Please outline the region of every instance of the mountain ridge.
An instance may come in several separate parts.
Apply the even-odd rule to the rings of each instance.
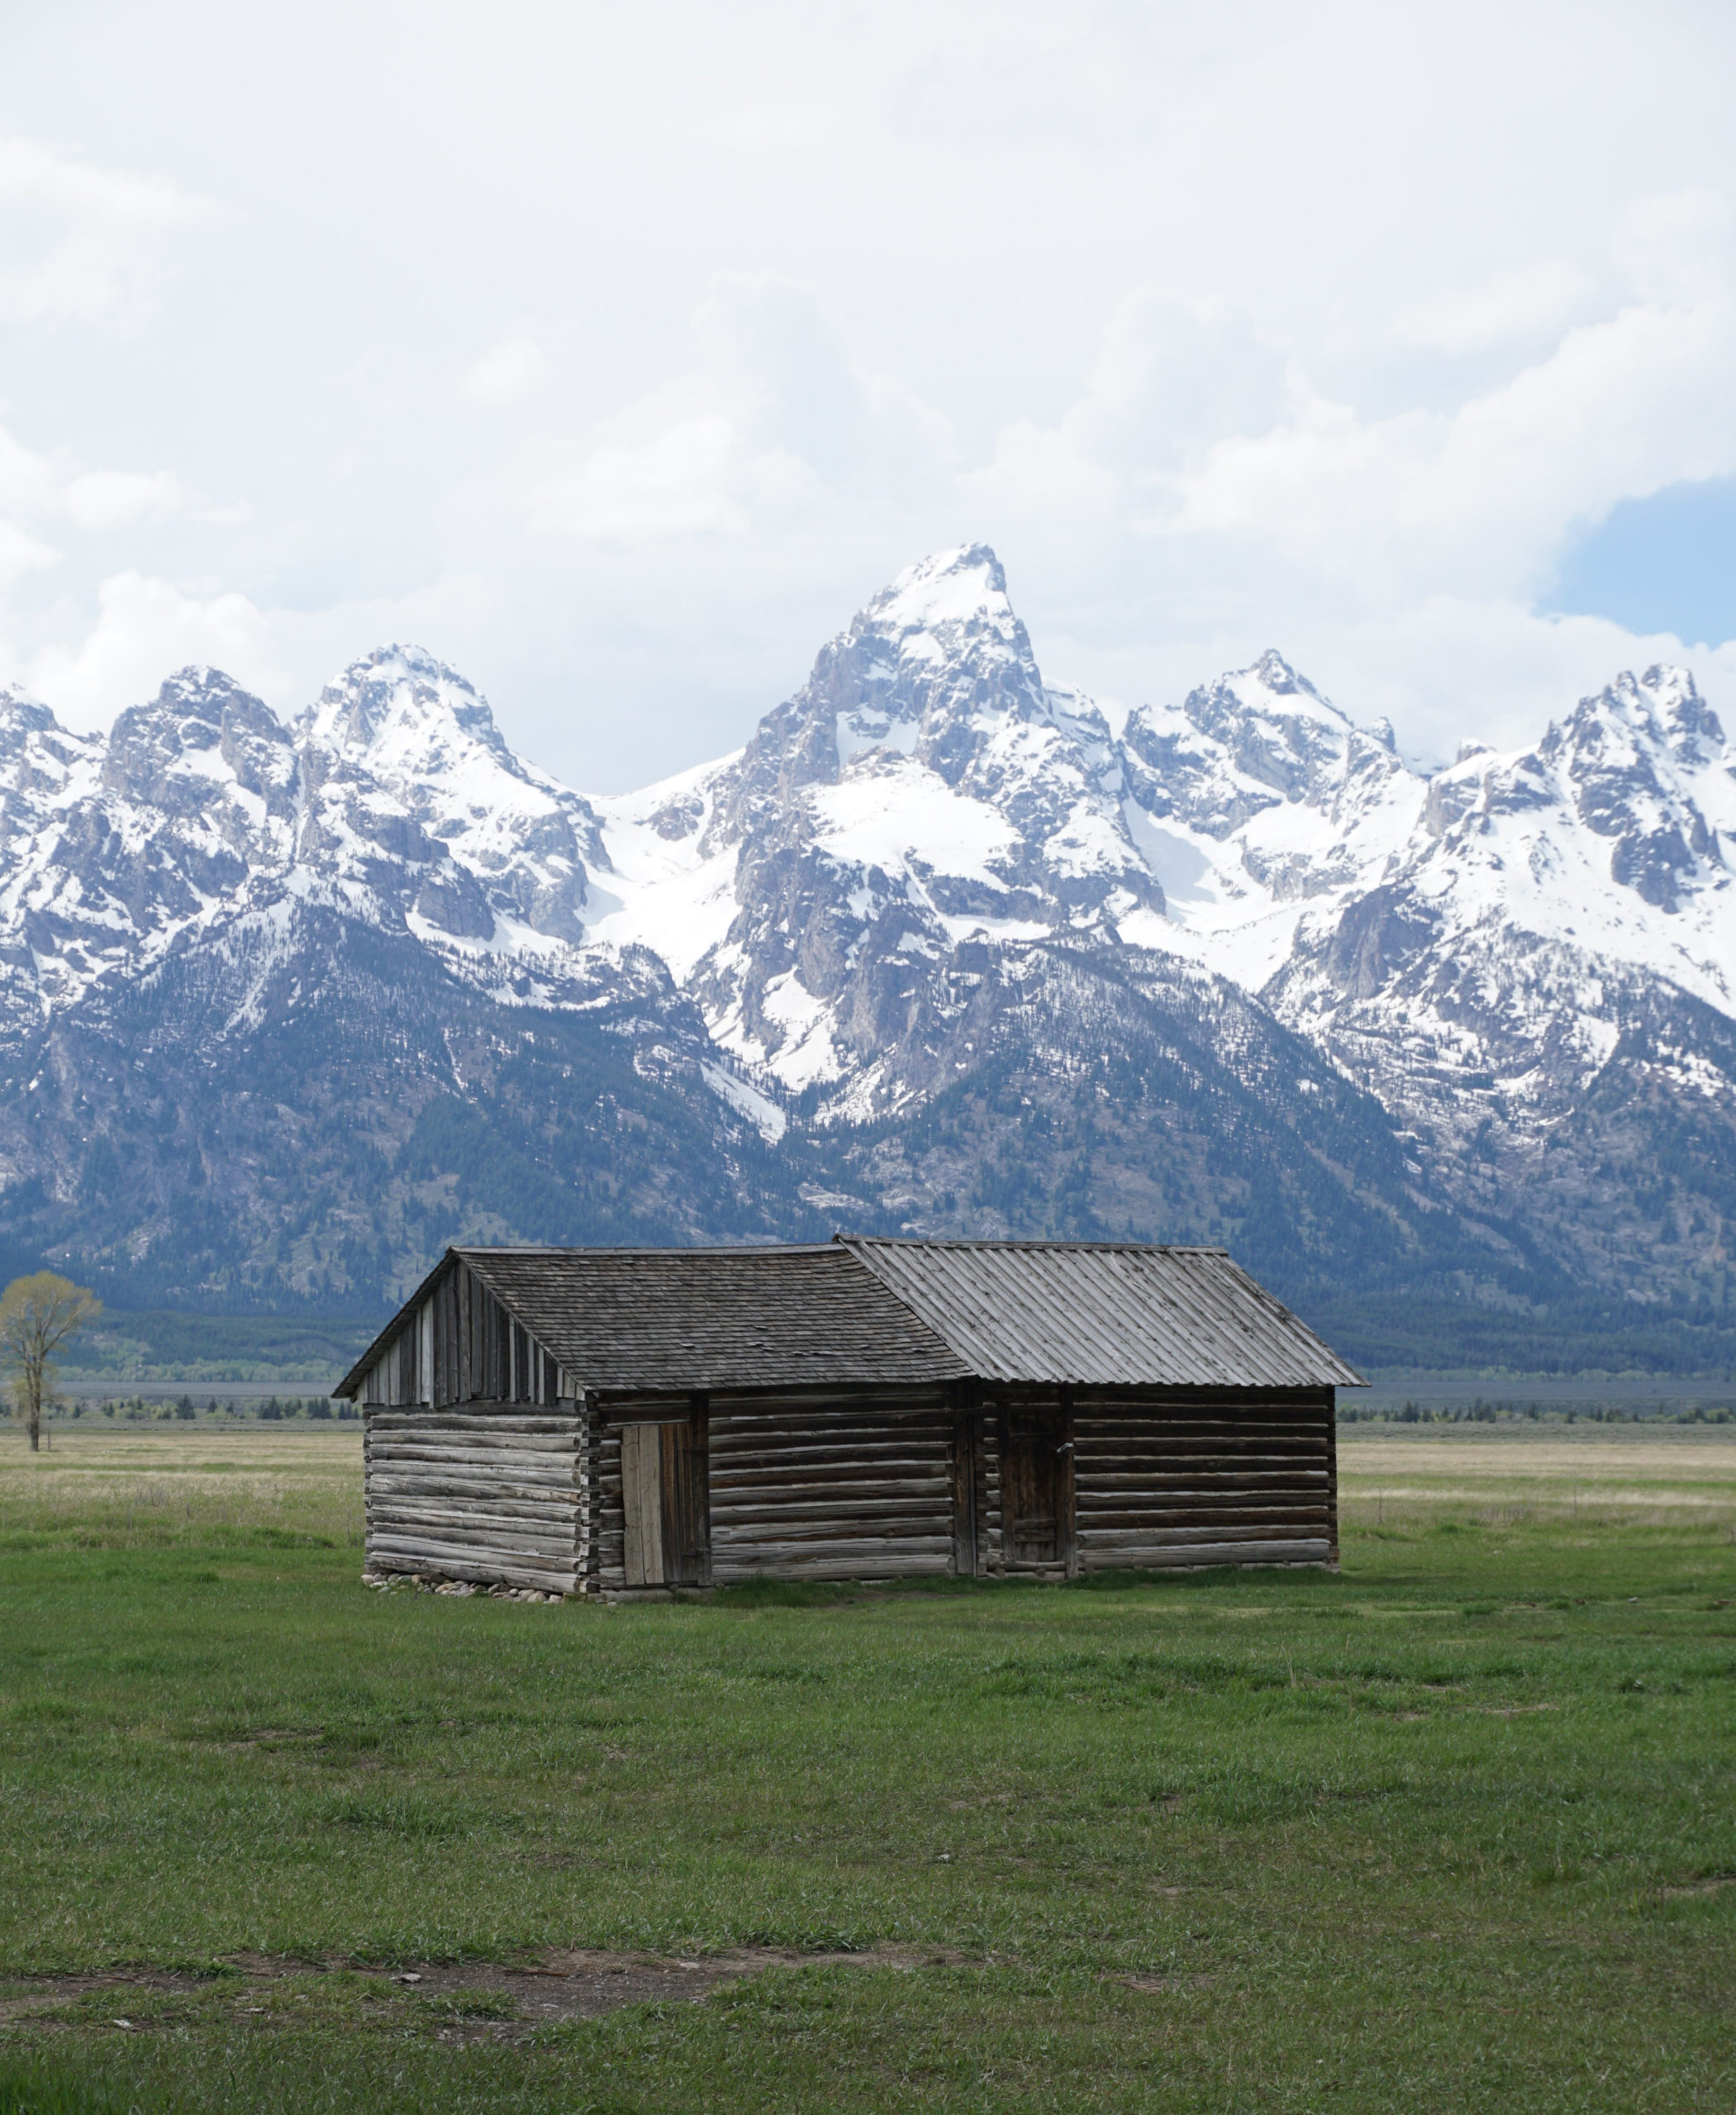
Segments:
[[[1165,706],[1134,707],[1118,731],[1091,698],[1044,680],[993,551],[969,544],[923,559],[864,606],[741,749],[631,795],[587,797],[517,757],[473,685],[419,647],[378,648],[288,722],[217,670],[183,669],[102,737],[69,734],[36,702],[0,691],[0,1239],[161,1301],[388,1300],[443,1238],[763,1238],[828,1232],[838,1212],[882,1228],[1224,1238],[1287,1290],[1353,1282],[1531,1308],[1586,1295],[1727,1317],[1729,1228],[1736,1220],[1736,770],[1721,725],[1684,671],[1622,674],[1522,749],[1414,771],[1384,721],[1361,727],[1273,650]]]

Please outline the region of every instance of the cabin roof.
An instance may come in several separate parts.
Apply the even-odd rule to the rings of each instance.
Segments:
[[[928,1324],[844,1248],[832,1244],[797,1248],[513,1251],[467,1248],[455,1252],[507,1307],[584,1387],[602,1390],[698,1390],[712,1388],[919,1385],[967,1377],[970,1369]]]
[[[952,1241],[839,1237],[845,1246],[982,1378],[1014,1383],[1287,1388],[1363,1385],[1360,1376],[1221,1249],[1134,1244]]]
[[[451,1250],[584,1388],[647,1393],[720,1389],[916,1385],[973,1377],[1015,1384],[1296,1388],[1362,1385],[1358,1376],[1220,1249],[1056,1243],[949,1242],[841,1236],[820,1246],[645,1249],[463,1248]],[[338,1386],[351,1395],[433,1281],[431,1276]]]

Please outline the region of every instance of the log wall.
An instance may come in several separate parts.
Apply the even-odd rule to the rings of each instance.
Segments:
[[[583,1413],[569,1404],[550,1412],[527,1413],[507,1404],[465,1413],[371,1407],[364,1413],[364,1476],[367,1561],[370,1570],[573,1593],[584,1578],[590,1552],[586,1523],[592,1466]]]
[[[867,1403],[846,1408],[713,1399],[710,1420],[710,1482],[712,1576],[718,1584],[764,1577],[819,1580],[883,1578],[950,1573],[954,1565],[954,1415],[938,1395],[925,1405]]]
[[[1328,1564],[1338,1561],[1334,1399],[1330,1390],[1237,1403],[1225,1395],[1136,1399],[1081,1392],[1073,1404],[1077,1547],[1080,1569],[1235,1564]]]
[[[968,1409],[939,1390],[885,1400],[679,1397],[533,1406],[475,1400],[458,1409],[369,1404],[364,1429],[368,1561],[371,1569],[580,1593],[623,1590],[626,1584],[621,1433],[626,1423],[660,1423],[669,1549],[688,1552],[666,1573],[672,1582],[697,1585],[764,1578],[843,1580],[1026,1571],[1045,1576],[1120,1567],[1337,1561],[1334,1402],[1329,1390],[1290,1399],[1027,1391]],[[1005,1514],[1007,1445],[1029,1451],[1038,1438],[1057,1454],[1058,1539],[1010,1535]],[[1020,1460],[1019,1487],[1031,1482],[1030,1462]]]

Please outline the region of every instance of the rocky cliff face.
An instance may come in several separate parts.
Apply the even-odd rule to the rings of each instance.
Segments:
[[[517,758],[473,688],[418,649],[388,647],[354,664],[288,725],[217,671],[183,670],[101,739],[70,736],[31,701],[0,692],[0,1238],[171,1300],[375,1302],[400,1290],[445,1238],[689,1238],[824,1233],[834,1224],[1222,1239],[1279,1281],[1450,1285],[1523,1304],[1589,1286],[1655,1300],[1723,1301],[1736,1187],[1736,762],[1716,717],[1681,671],[1624,676],[1515,755],[1475,752],[1430,777],[1408,768],[1384,725],[1361,728],[1275,654],[1117,725],[1087,697],[1045,684],[992,552],[971,545],[914,566],[858,615],[741,753],[628,797],[589,801]]]

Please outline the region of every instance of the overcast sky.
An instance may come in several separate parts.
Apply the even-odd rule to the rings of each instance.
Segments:
[[[1275,644],[1358,719],[1388,712],[1413,750],[1520,739],[1624,666],[1683,658],[1735,721],[1736,521],[1736,193],[1728,148],[1736,9],[1719,4],[1165,4],[588,5],[7,2],[0,12],[0,671],[88,729],[195,659],[223,665],[289,714],[348,659],[388,639],[423,643],[484,687],[510,739],[573,783],[605,791],[728,749],[803,677],[817,645],[896,571],[930,548],[980,538],[996,544],[1046,673],[1123,703],[1169,697]]]

